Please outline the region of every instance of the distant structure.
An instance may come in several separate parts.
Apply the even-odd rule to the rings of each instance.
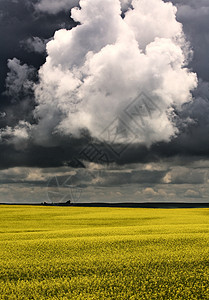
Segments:
[[[49,203],[45,202],[41,203],[41,205],[48,206],[68,206],[72,205],[70,198],[69,200],[65,201],[67,202],[64,202],[60,203],[62,202],[58,203]]]
[[[71,205],[71,200],[69,200],[64,203],[67,205]]]

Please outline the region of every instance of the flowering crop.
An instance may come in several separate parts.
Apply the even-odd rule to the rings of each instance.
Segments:
[[[114,299],[129,300],[142,299],[209,299],[209,209],[171,209],[167,210],[159,209],[127,208],[95,208],[61,207],[11,206],[1,206],[0,221],[0,299],[14,300],[19,299],[54,299],[91,300]]]

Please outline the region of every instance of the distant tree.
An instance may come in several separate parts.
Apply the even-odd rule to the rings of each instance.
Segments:
[[[67,200],[69,201],[66,201],[66,205],[70,205],[71,204],[71,200]]]

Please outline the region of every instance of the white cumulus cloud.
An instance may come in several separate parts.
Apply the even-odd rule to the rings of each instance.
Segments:
[[[158,141],[169,141],[178,131],[172,121],[173,111],[171,107],[175,104],[179,107],[186,102],[191,100],[191,90],[195,88],[197,83],[196,75],[186,68],[188,49],[188,45],[185,40],[181,24],[176,21],[176,8],[170,3],[165,3],[161,0],[152,0],[148,2],[144,0],[132,0],[132,8],[125,13],[125,18],[121,18],[121,4],[119,0],[91,0],[87,1],[81,0],[80,5],[81,9],[76,8],[72,9],[72,18],[81,24],[70,30],[63,29],[56,32],[52,41],[47,44],[47,57],[46,62],[39,71],[40,82],[35,88],[35,93],[37,105],[34,115],[39,121],[36,131],[41,132],[42,140],[51,132],[79,136],[80,129],[87,128],[93,137],[100,138],[103,130],[116,118],[116,127],[121,127],[121,118],[125,124],[125,127],[131,129],[132,134],[137,142],[142,142],[148,145]],[[129,107],[130,103],[139,96],[142,91],[146,97]],[[135,106],[141,109],[138,115],[139,120],[133,119],[133,110]],[[127,142],[127,132],[121,137],[121,141]],[[129,110],[127,115],[127,106]]]
[[[29,52],[44,53],[46,50],[46,44],[52,39],[42,39],[38,37],[31,37],[20,43],[24,45]]]
[[[18,58],[8,59],[8,64],[9,72],[7,73],[6,84],[6,94],[9,96],[13,97],[13,99],[16,99],[20,97],[24,94],[27,94],[32,90],[33,86],[33,82],[31,79],[34,75],[35,70],[33,67],[29,66],[26,64],[21,64],[20,60],[16,59]]]
[[[16,148],[18,149],[22,149],[27,146],[27,143],[31,133],[31,131],[32,125],[25,121],[19,121],[19,123],[14,127],[7,126],[6,128],[0,129],[0,142],[2,142],[10,144],[15,144]]]

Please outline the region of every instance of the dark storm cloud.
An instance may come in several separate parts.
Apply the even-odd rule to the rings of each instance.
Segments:
[[[0,146],[0,154],[1,152],[0,161],[0,165],[1,169],[8,168],[12,168],[13,166],[17,166],[26,167],[24,166],[33,167],[39,167],[43,168],[56,167],[62,166],[73,159],[81,150],[85,145],[86,141],[81,139],[77,140],[64,140],[64,139],[57,142],[57,146],[46,147],[42,146],[35,145],[31,140],[29,144],[25,149],[20,148],[20,149],[15,148],[13,145],[3,144],[3,142]]]
[[[56,30],[63,27],[71,29],[76,24],[69,18],[69,12],[62,12],[56,15],[56,16],[39,13],[36,12],[33,5],[38,1],[27,1],[23,0],[15,1],[1,0],[0,5],[0,35],[1,39],[0,58],[0,69],[2,74],[0,84],[0,92],[4,91],[4,79],[6,78],[7,68],[7,60],[15,57],[19,59],[23,62],[38,68],[44,63],[45,57],[39,53],[30,53],[23,46],[21,42],[33,37],[38,37],[44,39],[51,38]]]
[[[33,112],[35,105],[33,94],[28,91],[23,91],[16,93],[5,93],[7,83],[6,82],[6,78],[10,77],[11,71],[8,67],[8,60],[19,59],[21,67],[25,64],[34,69],[34,76],[30,79],[37,82],[37,78],[35,72],[44,63],[46,54],[43,50],[44,42],[51,38],[56,30],[64,27],[69,29],[76,25],[69,16],[69,12],[61,12],[55,16],[44,14],[35,10],[34,6],[37,2],[37,0],[29,1],[22,0],[16,1],[1,0],[0,3],[0,37],[1,41],[0,54],[0,128],[4,128],[8,126],[14,127],[21,120],[27,121],[34,124]],[[14,84],[11,79],[8,85],[8,91]],[[18,72],[13,75],[18,77]]]
[[[192,62],[191,61],[190,65],[196,73],[197,72],[199,78],[201,78],[205,81],[209,81],[208,53],[209,45],[209,2],[206,0],[172,0],[172,2],[176,5],[178,9],[177,14],[177,20],[183,24],[184,31],[188,40],[190,41],[194,54]]]
[[[208,158],[209,154],[209,86],[207,82],[209,79],[209,66],[208,62],[209,44],[209,4],[207,0],[203,1],[182,1],[172,0],[178,6],[177,18],[183,25],[185,34],[190,42],[194,52],[193,60],[190,63],[190,67],[197,73],[199,80],[199,86],[194,92],[194,101],[185,105],[182,112],[178,111],[176,121],[180,130],[179,136],[168,143],[158,143],[153,145],[149,148],[140,144],[131,145],[119,155],[115,155],[107,145],[99,145],[101,151],[107,153],[110,161],[113,161],[120,165],[140,162],[144,163],[172,158],[173,157],[182,157],[182,162],[190,162],[193,158],[204,157]],[[41,51],[37,51],[31,52],[31,48],[26,44],[32,41],[34,36],[42,40],[51,38],[56,30],[63,27],[69,29],[76,25],[69,17],[69,12],[61,12],[55,15],[46,14],[35,11],[33,5],[37,1],[23,1],[25,0],[14,1],[2,0],[0,3],[0,33],[1,41],[0,56],[0,70],[1,74],[0,85],[0,93],[4,92],[6,88],[5,81],[8,72],[7,61],[15,57],[24,63],[37,69],[45,62],[45,54]],[[17,166],[42,167],[41,168],[64,166],[64,164],[68,164],[76,157],[80,158],[80,153],[88,144],[91,139],[71,139],[64,137],[52,135],[44,146],[37,145],[33,139],[29,139],[26,146],[22,148],[18,148],[3,141],[0,147],[0,165],[1,169]],[[32,95],[25,95],[14,101],[14,97],[2,95],[0,103],[0,123],[1,127],[14,126],[21,120],[30,122],[34,122],[32,112],[35,106],[35,103]],[[121,183],[125,182],[128,178],[117,177]],[[148,181],[154,180],[147,178],[145,173],[145,179]],[[189,117],[192,121],[188,124],[187,120]],[[184,128],[184,120],[187,124]],[[160,174],[160,179],[164,174]]]

